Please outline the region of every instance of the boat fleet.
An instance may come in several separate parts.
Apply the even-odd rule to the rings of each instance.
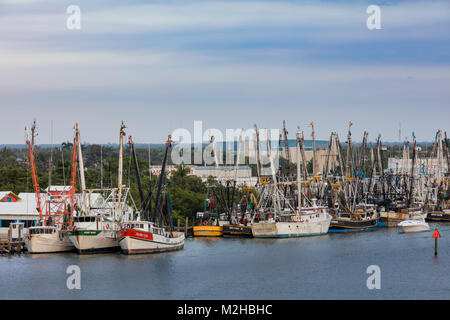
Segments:
[[[317,236],[338,232],[374,231],[382,227],[396,227],[402,233],[422,232],[430,229],[427,221],[450,221],[448,170],[450,163],[448,137],[438,130],[430,156],[438,161],[437,170],[431,173],[417,170],[417,142],[414,136],[411,151],[406,140],[403,147],[403,160],[410,166],[394,172],[385,171],[383,163],[384,159],[381,137],[377,138],[375,147],[368,144],[368,133],[364,132],[362,143],[356,148],[352,142],[351,121],[349,124],[344,158],[344,152],[337,133],[331,133],[323,168],[319,168],[314,128],[312,123],[312,158],[309,162],[305,154],[305,134],[297,128],[295,152],[290,152],[288,134],[283,121],[284,149],[274,152],[284,152],[280,167],[276,168],[269,138],[266,143],[271,174],[264,174],[260,160],[261,144],[259,131],[255,124],[256,164],[257,185],[238,189],[236,176],[242,141],[242,132],[238,145],[234,174],[209,184],[203,212],[197,212],[197,223],[193,228],[193,237],[224,237],[289,238]],[[173,142],[169,136],[165,146],[161,172],[155,194],[150,190],[146,197],[143,191],[133,139],[128,137],[140,196],[140,208],[136,208],[128,187],[123,184],[123,157],[125,126],[122,121],[119,134],[118,185],[113,188],[87,189],[85,179],[79,127],[75,123],[70,186],[62,188],[48,188],[45,194],[41,194],[29,132],[26,128],[31,175],[36,195],[39,218],[36,225],[26,230],[25,243],[28,253],[48,253],[76,251],[80,254],[121,251],[125,254],[145,254],[181,250],[184,246],[185,234],[174,229],[170,196],[164,189],[165,170],[169,152]],[[81,193],[76,194],[77,180],[77,163]],[[213,146],[216,167],[218,166],[217,153]],[[152,195],[157,203],[152,206]],[[280,134],[280,146],[283,139]]]
[[[223,199],[228,199],[225,194],[235,194],[235,179],[229,176],[222,184],[226,187],[208,192],[204,211],[197,214],[200,223],[194,227],[193,237],[222,237],[287,238],[313,236],[339,232],[373,231],[383,227],[396,227],[402,233],[429,231],[428,221],[450,221],[450,203],[448,195],[449,188],[448,179],[450,163],[449,148],[447,136],[443,139],[442,131],[438,129],[433,147],[428,156],[437,161],[432,172],[426,172],[424,168],[417,169],[419,149],[414,134],[412,149],[406,141],[403,146],[403,162],[408,166],[394,172],[383,169],[384,159],[381,135],[377,138],[375,146],[370,147],[368,143],[368,133],[364,132],[361,145],[357,148],[353,146],[351,128],[353,124],[349,122],[345,158],[337,133],[333,132],[330,137],[322,174],[318,174],[318,168],[314,130],[314,124],[312,123],[313,156],[309,164],[305,156],[305,141],[303,132],[297,131],[296,140],[296,161],[291,161],[292,152],[286,147],[284,149],[286,164],[269,176],[261,176],[259,162],[257,167],[258,183],[254,188],[244,188],[244,194],[241,201],[223,201],[222,214],[218,213],[218,203]],[[284,146],[288,146],[288,133],[283,122]],[[255,144],[259,145],[259,134],[256,126]],[[292,162],[296,162],[296,169],[291,166]]]

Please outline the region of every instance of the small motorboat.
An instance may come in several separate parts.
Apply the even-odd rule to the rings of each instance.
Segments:
[[[419,232],[429,231],[430,229],[428,223],[426,223],[424,218],[420,216],[416,216],[418,217],[412,217],[405,220],[399,223],[398,226],[402,232],[406,233]]]

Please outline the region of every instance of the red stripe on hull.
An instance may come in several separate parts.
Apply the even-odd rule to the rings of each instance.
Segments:
[[[153,241],[153,234],[148,232],[141,231],[133,229],[127,229],[123,230],[122,228],[117,234],[118,240],[120,241],[124,239],[126,237],[130,237],[144,240],[149,241]]]

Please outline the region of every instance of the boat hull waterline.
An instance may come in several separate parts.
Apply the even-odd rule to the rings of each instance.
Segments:
[[[84,254],[110,252],[114,252],[120,250],[119,244],[117,238],[117,231],[113,230],[76,230],[69,232],[69,237],[79,254]]]

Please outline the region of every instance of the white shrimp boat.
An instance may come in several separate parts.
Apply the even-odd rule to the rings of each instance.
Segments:
[[[73,251],[75,248],[68,236],[67,231],[60,230],[53,226],[37,226],[28,228],[28,234],[24,238],[26,248],[29,253],[49,253],[66,252]]]
[[[290,215],[279,215],[278,218],[282,221],[275,221],[275,220],[256,223],[251,225],[253,237],[258,238],[283,238],[302,237],[323,235],[328,233],[329,228],[332,217],[328,212],[326,207],[312,207],[303,209],[301,210],[305,213]]]
[[[100,216],[82,216],[80,217],[74,217],[74,222],[73,229],[68,233],[70,240],[80,254],[89,253],[112,252],[120,250],[117,238],[117,232],[119,228],[118,224],[108,218]]]
[[[398,224],[398,226],[403,233],[407,233],[420,232],[429,231],[430,229],[429,224],[425,222],[424,218],[420,216],[416,216],[403,221]]]
[[[156,227],[153,222],[143,221],[134,221],[132,222],[128,222],[124,224],[122,229],[118,233],[118,239],[120,247],[125,254],[133,254],[154,253],[181,250],[184,246],[184,241],[185,237],[183,233],[177,232],[170,232],[163,228]]]

